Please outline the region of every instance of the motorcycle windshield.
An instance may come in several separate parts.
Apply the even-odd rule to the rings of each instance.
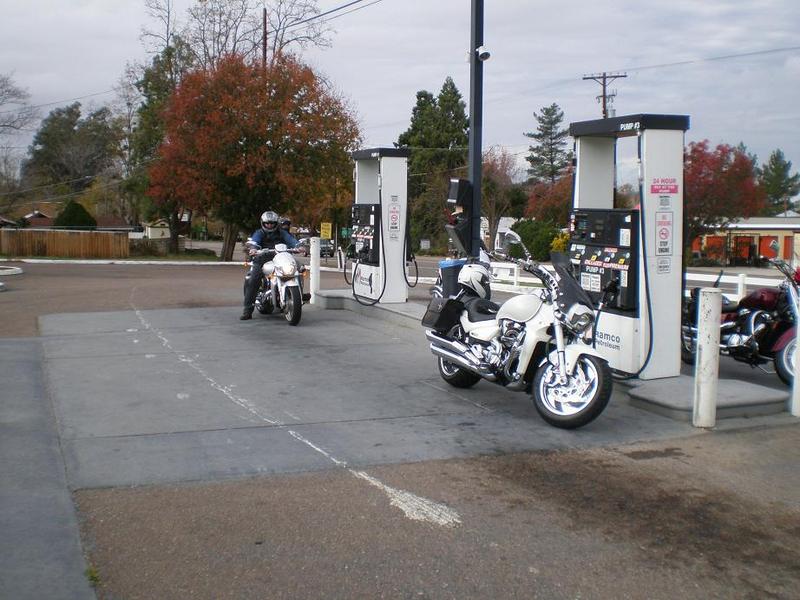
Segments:
[[[564,303],[564,309],[567,310],[576,303],[581,304],[593,310],[594,306],[590,296],[581,286],[573,274],[571,261],[566,254],[553,252],[551,255],[551,260],[555,271],[559,286],[559,303]]]

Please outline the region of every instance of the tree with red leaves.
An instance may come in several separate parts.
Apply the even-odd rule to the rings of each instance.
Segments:
[[[267,67],[246,63],[240,56],[221,59],[214,67],[187,74],[175,91],[165,111],[165,140],[159,150],[160,159],[150,169],[149,195],[160,205],[172,203],[213,215],[227,224],[223,258],[231,260],[237,232],[254,228],[261,212],[268,209],[300,219],[318,214],[320,207],[333,207],[334,202],[347,202],[347,196],[339,189],[353,170],[348,156],[359,140],[358,125],[343,101],[308,67],[291,56],[282,57]]]
[[[725,226],[732,221],[757,215],[763,210],[766,198],[764,192],[757,183],[755,167],[752,158],[740,149],[724,144],[717,145],[714,150],[709,149],[708,139],[703,141],[690,143],[685,153],[684,164],[684,210],[687,228],[685,242],[687,246],[700,235]]]
[[[536,184],[531,188],[526,215],[536,220],[550,223],[560,228],[566,227],[569,219],[569,213],[572,207],[573,185],[573,175],[571,167],[567,167],[553,183],[543,182]]]

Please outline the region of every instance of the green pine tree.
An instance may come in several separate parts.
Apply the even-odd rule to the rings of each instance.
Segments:
[[[783,153],[779,148],[770,154],[768,161],[759,170],[759,183],[765,191],[767,198],[766,212],[772,216],[786,211],[792,208],[791,198],[800,192],[800,173],[791,174],[792,162],[786,160]]]
[[[534,140],[535,144],[529,147],[530,155],[525,159],[532,165],[528,171],[531,183],[548,183],[553,185],[561,173],[569,164],[571,160],[571,152],[565,149],[568,134],[568,130],[560,128],[565,114],[555,102],[548,107],[543,107],[539,113],[533,113],[537,123],[537,131],[523,134]]]
[[[426,190],[426,174],[437,173],[442,177],[447,178],[466,174],[456,170],[466,165],[469,124],[465,104],[459,91],[451,78],[447,77],[437,97],[425,89],[417,92],[415,106],[412,110],[411,122],[408,129],[399,136],[396,146],[411,148],[411,155],[409,161],[409,198],[418,198]]]
[[[417,92],[415,105],[413,109],[409,128],[399,136],[396,146],[410,148],[409,168],[409,200],[412,217],[411,237],[415,246],[421,238],[431,239],[432,249],[445,250],[447,237],[443,226],[448,213],[446,204],[447,182],[452,177],[465,177],[466,173],[469,120],[467,116],[465,102],[452,79],[447,77],[437,97],[425,89]]]

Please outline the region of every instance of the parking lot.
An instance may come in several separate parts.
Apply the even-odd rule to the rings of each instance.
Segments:
[[[63,466],[64,492],[76,505],[74,517],[86,565],[95,574],[100,598],[488,597],[553,598],[793,597],[798,584],[800,508],[798,427],[786,416],[729,422],[712,434],[630,407],[620,391],[602,417],[581,431],[560,431],[542,423],[527,396],[482,383],[470,390],[449,389],[439,377],[420,328],[306,305],[300,327],[290,327],[279,315],[238,322],[242,270],[229,266],[28,265],[0,297],[0,352],[7,358],[28,354],[2,373],[14,395],[51,414],[52,450]],[[0,580],[7,597],[40,597],[49,576],[18,577],[49,544],[29,535],[30,552],[18,560],[4,559]],[[9,424],[21,408],[5,394],[3,425],[27,444],[37,444]],[[60,578],[46,597],[76,597]],[[4,555],[17,540],[4,536]],[[3,474],[11,482],[18,470]]]

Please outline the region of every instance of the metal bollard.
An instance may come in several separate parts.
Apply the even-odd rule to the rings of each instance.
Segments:
[[[715,426],[719,364],[719,352],[721,305],[721,290],[717,288],[702,288],[699,295],[698,329],[696,353],[693,416],[693,427],[711,428]]]
[[[800,417],[800,385],[798,385],[798,381],[800,381],[800,360],[798,360],[798,348],[800,348],[800,326],[796,326],[796,332],[794,358],[794,378],[792,387],[792,391],[789,403],[789,411],[792,416]]]
[[[746,291],[747,287],[746,288],[747,275],[744,273],[740,273],[738,276],[737,291],[738,297],[740,301],[746,295]]]
[[[514,288],[518,288],[519,286],[519,267],[516,263],[513,266],[513,284]]]
[[[316,304],[316,298],[320,289],[320,237],[312,237],[310,240],[310,264],[311,268],[310,281],[310,295],[311,293],[310,304]]]

